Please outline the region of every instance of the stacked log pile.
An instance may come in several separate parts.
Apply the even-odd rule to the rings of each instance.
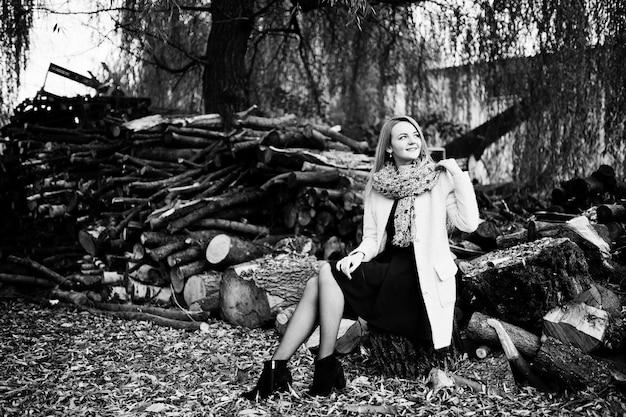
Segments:
[[[354,141],[328,126],[300,121],[294,115],[272,118],[257,116],[251,110],[237,114],[227,132],[220,116],[213,114],[186,117],[154,115],[119,124],[119,129],[109,129],[105,132],[89,132],[32,125],[8,126],[3,129],[8,151],[3,154],[3,165],[13,162],[9,170],[15,181],[2,183],[4,193],[10,193],[11,212],[21,225],[22,242],[3,241],[3,252],[53,270],[64,276],[63,289],[84,291],[92,301],[131,301],[138,304],[150,303],[163,307],[177,305],[215,312],[216,304],[207,301],[219,287],[222,273],[235,265],[266,257],[273,258],[286,251],[273,248],[282,238],[297,236],[312,236],[308,256],[316,255],[320,258],[336,256],[358,242],[362,215],[362,193],[372,160],[362,152],[367,150],[366,142]],[[4,275],[22,276],[39,275],[33,268],[28,271],[5,259],[2,267]]]

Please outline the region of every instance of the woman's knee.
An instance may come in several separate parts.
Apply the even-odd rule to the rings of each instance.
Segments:
[[[327,279],[331,278],[334,279],[333,275],[332,277],[332,272],[330,264],[328,262],[324,262],[321,266],[318,275],[320,282]]]
[[[325,262],[327,263],[325,263],[321,265],[318,277],[319,277],[319,285],[322,286],[322,285],[327,284],[331,282],[335,283],[335,279],[332,273],[331,267],[329,263]]]

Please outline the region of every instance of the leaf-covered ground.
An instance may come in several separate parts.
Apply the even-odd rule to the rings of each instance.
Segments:
[[[590,391],[568,395],[541,394],[530,388],[517,388],[512,384],[506,360],[500,355],[481,361],[464,359],[456,373],[486,382],[493,393],[481,394],[459,388],[445,388],[432,396],[425,380],[409,380],[381,377],[364,352],[342,358],[348,381],[347,389],[328,398],[310,397],[305,394],[312,376],[312,355],[304,349],[299,350],[290,363],[294,378],[292,393],[279,394],[264,402],[255,403],[239,398],[240,393],[253,385],[260,370],[260,363],[268,357],[278,338],[274,330],[251,330],[231,326],[221,321],[211,322],[207,331],[190,332],[160,327],[147,322],[127,321],[77,310],[71,306],[42,304],[0,299],[0,416],[277,416],[393,415],[412,416],[490,416],[626,415],[626,398],[611,387],[596,393]]]

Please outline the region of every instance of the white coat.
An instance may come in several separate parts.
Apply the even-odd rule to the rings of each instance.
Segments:
[[[441,174],[437,183],[431,190],[415,197],[414,208],[414,224],[416,237],[413,243],[419,281],[431,329],[434,348],[439,349],[450,345],[452,337],[454,309],[456,298],[456,285],[455,278],[457,267],[449,246],[446,217],[461,231],[470,232],[475,231],[479,223],[479,215],[476,198],[471,180],[466,172],[453,176],[446,171]],[[359,246],[350,253],[363,252],[363,262],[369,261],[383,251],[387,238],[385,229],[395,200],[385,197],[374,190],[364,197],[363,238]]]

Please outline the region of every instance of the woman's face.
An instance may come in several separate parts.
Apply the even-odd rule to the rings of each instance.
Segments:
[[[387,150],[391,152],[397,166],[409,164],[420,156],[422,144],[419,134],[414,126],[410,123],[406,121],[401,121],[394,125],[391,131],[391,137],[390,144]]]

